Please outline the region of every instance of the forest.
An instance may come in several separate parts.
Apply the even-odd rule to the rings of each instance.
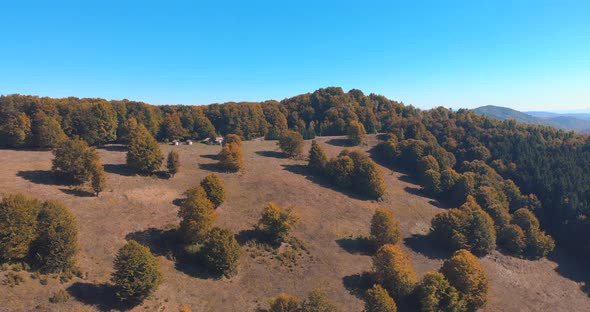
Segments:
[[[196,106],[168,105],[160,106],[126,100],[116,101],[72,97],[59,99],[19,95],[0,96],[0,147],[15,149],[48,149],[57,147],[65,138],[80,139],[90,146],[98,146],[110,143],[128,143],[130,130],[134,123],[143,125],[152,136],[161,142],[182,139],[200,140],[221,135],[236,134],[245,140],[263,137],[269,140],[277,140],[286,129],[298,132],[305,140],[320,136],[347,134],[356,124],[361,124],[368,133],[389,133],[384,142],[390,142],[390,164],[421,176],[429,172],[430,177],[438,175],[442,183],[445,169],[450,176],[452,170],[463,175],[463,187],[474,178],[472,189],[466,188],[461,196],[444,199],[460,205],[473,196],[483,208],[481,187],[487,186],[497,191],[502,188],[504,194],[496,194],[514,216],[519,208],[526,207],[539,219],[540,228],[555,238],[557,245],[583,257],[590,257],[590,143],[588,136],[544,126],[520,124],[512,120],[502,121],[478,115],[467,109],[455,111],[441,107],[429,110],[423,110],[373,94],[365,95],[362,91],[354,89],[346,92],[337,87],[330,87],[278,101],[227,103]],[[435,197],[440,195],[440,185],[430,183],[424,187]],[[506,184],[518,189],[519,199],[511,198]],[[429,155],[436,159],[438,170],[425,159],[420,165],[421,158]],[[465,172],[474,172],[487,177],[485,181],[471,177]],[[378,156],[388,155],[382,151],[376,151]],[[512,216],[512,225],[520,224]],[[526,212],[517,213],[520,219]]]

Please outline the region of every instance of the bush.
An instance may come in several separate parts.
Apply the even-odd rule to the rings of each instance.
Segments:
[[[388,210],[378,206],[373,216],[371,221],[370,238],[374,245],[378,248],[386,244],[397,244],[400,240],[402,238],[402,234],[398,222],[394,217],[392,212]]]
[[[268,302],[270,307],[268,312],[295,312],[299,311],[299,306],[302,300],[296,296],[283,293],[281,293],[277,296],[269,299]]]
[[[48,300],[52,303],[64,303],[70,300],[71,297],[70,296],[65,290],[62,289],[58,291]]]
[[[324,174],[326,170],[326,167],[328,160],[325,152],[319,143],[314,139],[311,144],[311,148],[309,154],[309,161],[308,166],[311,171],[317,174]]]
[[[412,266],[411,260],[399,245],[392,245],[388,244],[382,246],[373,257],[373,265],[376,281],[384,287],[395,300],[399,300],[411,294],[417,281],[416,274]]]
[[[240,246],[236,240],[234,235],[229,229],[213,228],[210,232],[201,250],[207,265],[211,270],[217,273],[222,274],[227,277],[231,277],[237,274],[238,267],[240,256]]]
[[[9,262],[23,260],[29,253],[30,247],[37,234],[37,218],[41,208],[41,202],[22,195],[9,195],[4,197],[0,203],[0,262]]]
[[[135,241],[131,240],[119,250],[114,261],[114,267],[115,271],[112,276],[112,280],[117,290],[116,294],[119,299],[123,301],[140,302],[154,292],[161,282],[161,275],[159,271],[157,261],[148,248],[141,245]]]
[[[201,186],[205,191],[209,200],[213,203],[216,208],[220,206],[224,202],[225,198],[225,189],[224,184],[220,177],[217,174],[211,173],[204,178],[200,183]]]
[[[365,312],[397,312],[397,306],[394,300],[389,295],[386,290],[379,285],[376,284],[370,289],[366,292],[365,297]]]
[[[282,209],[277,205],[275,203],[269,202],[264,209],[258,224],[258,228],[262,231],[270,242],[277,244],[287,241],[291,232],[295,227],[299,221],[299,218],[293,213],[293,209],[289,207]]]
[[[170,174],[170,176],[174,177],[174,175],[178,173],[180,165],[179,154],[175,151],[170,151],[167,157],[167,165],[166,165],[168,173]]]
[[[305,300],[301,305],[301,312],[336,312],[336,308],[330,301],[327,297],[325,293],[320,289],[315,289],[310,292]]]
[[[457,289],[461,295],[461,299],[465,301],[468,311],[475,311],[480,308],[484,307],[487,302],[488,290],[488,278],[478,259],[467,250],[459,250],[454,253],[451,259],[445,261],[440,271],[447,279],[451,285]]]
[[[355,120],[352,120],[349,125],[347,132],[348,138],[354,146],[360,145],[364,143],[366,138],[366,132],[365,128],[363,124]]]
[[[288,130],[283,132],[279,139],[278,144],[280,148],[286,156],[292,158],[302,156],[304,143],[301,133],[292,130]]]
[[[77,221],[73,214],[60,203],[48,201],[44,204],[38,216],[38,237],[33,243],[33,254],[37,265],[42,272],[65,272],[72,271],[75,267],[75,257],[78,250],[78,245],[77,240],[78,236],[77,229]]]
[[[232,172],[236,172],[241,170],[244,166],[243,152],[242,151],[241,145],[235,142],[225,143],[219,155],[220,165],[222,169]]]
[[[208,198],[207,194],[203,188],[199,185],[186,191],[187,196],[186,200],[183,202],[179,210],[178,215],[181,219],[180,224],[180,232],[186,244],[191,244],[203,242],[209,232],[213,227],[214,222],[217,216],[216,215],[214,206]]]
[[[132,128],[129,135],[129,140],[127,158],[127,165],[136,172],[141,173],[151,173],[157,170],[161,167],[163,159],[162,153],[156,141],[143,124],[139,123],[136,127]]]
[[[426,273],[417,289],[417,296],[422,312],[436,312],[440,311],[451,312],[460,312],[465,311],[465,303],[461,300],[460,300],[458,291],[452,286],[450,284],[443,274],[436,272],[430,272]]]

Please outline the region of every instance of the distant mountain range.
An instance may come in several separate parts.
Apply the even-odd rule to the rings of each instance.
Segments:
[[[502,120],[513,119],[519,122],[523,123],[544,125],[566,130],[571,130],[582,133],[590,133],[590,113],[560,113],[536,111],[528,112],[522,112],[509,108],[489,105],[473,109],[476,113]]]

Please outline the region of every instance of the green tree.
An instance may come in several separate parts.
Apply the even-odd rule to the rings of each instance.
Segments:
[[[427,272],[423,278],[417,289],[417,296],[421,307],[421,311],[426,312],[437,312],[441,311],[450,312],[461,312],[466,310],[465,302],[461,300],[458,291],[452,286],[450,284],[443,274],[436,272]]]
[[[32,134],[32,142],[34,147],[47,148],[52,148],[57,146],[61,142],[67,138],[58,121],[54,118],[49,117],[43,112],[39,110],[34,116],[31,128]]]
[[[351,157],[347,156],[338,156],[340,157],[332,158],[327,164],[327,171],[330,176],[334,179],[335,184],[339,186],[344,188],[348,188],[352,187],[352,183],[353,175],[355,167],[354,162]]]
[[[299,307],[301,303],[301,299],[296,296],[284,293],[281,293],[275,297],[270,298],[268,302],[270,307],[268,312],[299,312]]]
[[[426,193],[436,198],[442,192],[441,179],[441,174],[437,171],[429,169],[424,172],[422,179],[423,183],[423,188]]]
[[[376,281],[385,288],[394,299],[399,300],[409,295],[413,292],[417,279],[416,274],[412,266],[411,260],[399,245],[394,245],[388,244],[382,246],[373,257],[373,265]]]
[[[170,174],[173,178],[176,173],[178,173],[180,165],[179,154],[175,151],[170,151],[167,157],[167,169],[169,174]]]
[[[488,278],[479,261],[475,256],[468,251],[463,249],[455,252],[451,259],[445,261],[439,272],[444,275],[451,285],[457,289],[461,295],[461,299],[465,301],[467,310],[474,311],[485,306],[488,298]]]
[[[41,202],[23,195],[9,195],[2,198],[0,205],[0,262],[24,260],[29,254],[31,244],[37,236],[37,218],[41,208]]]
[[[106,189],[107,185],[107,176],[104,170],[104,166],[96,159],[90,164],[91,176],[91,184],[92,188],[98,198],[100,193]]]
[[[347,132],[348,138],[354,146],[363,145],[366,139],[366,132],[365,128],[363,124],[355,120],[354,120],[349,123],[349,124]]]
[[[526,234],[520,226],[513,224],[509,224],[502,228],[499,234],[499,240],[501,245],[508,251],[514,254],[518,255],[522,255],[527,245]]]
[[[424,156],[418,161],[417,166],[417,170],[419,174],[423,176],[424,173],[428,170],[433,170],[437,172],[438,172],[440,171],[440,167],[438,161],[431,155],[426,155],[428,156]]]
[[[88,146],[86,142],[78,139],[66,139],[58,144],[56,148],[53,150],[54,158],[52,162],[52,171],[62,177],[70,181],[78,183],[83,183],[87,181],[92,177],[93,171],[93,164],[99,161],[99,156],[95,149]]]
[[[258,224],[258,228],[265,234],[269,241],[279,244],[279,243],[287,241],[291,232],[295,228],[299,221],[298,215],[297,217],[290,206],[289,207],[282,209],[275,203],[269,202],[264,209]]]
[[[309,161],[308,166],[314,173],[319,174],[324,174],[328,160],[325,152],[319,143],[314,139],[311,144],[311,148],[309,154]]]
[[[116,294],[119,299],[123,301],[134,302],[141,302],[155,291],[161,282],[162,278],[159,270],[157,261],[148,248],[139,244],[135,241],[131,240],[119,250],[114,261],[114,267],[115,271],[112,275],[112,281],[117,289]]]
[[[234,143],[238,145],[240,148],[242,145],[242,141],[239,135],[235,134],[229,134],[225,136],[223,141],[223,145]]]
[[[77,221],[73,214],[65,207],[60,203],[49,201],[44,203],[38,217],[37,238],[33,244],[33,254],[37,265],[42,272],[66,272],[75,269],[75,257],[78,250],[78,242]]]
[[[166,139],[170,140],[183,139],[187,134],[187,130],[183,127],[180,116],[177,112],[173,114],[166,114],[163,121],[160,135],[160,139]]]
[[[3,146],[14,147],[18,147],[23,146],[30,140],[31,136],[31,121],[29,117],[24,113],[15,112],[11,112],[5,119],[0,127],[0,144]]]
[[[397,306],[394,300],[389,295],[386,290],[376,283],[372,288],[367,291],[365,295],[365,312],[397,312]]]
[[[205,191],[200,185],[198,185],[186,191],[187,197],[179,209],[178,215],[181,219],[180,224],[180,231],[186,243],[191,244],[203,242],[212,228],[217,217],[213,203],[209,200]]]
[[[300,157],[303,152],[304,142],[301,133],[292,130],[288,130],[283,132],[279,139],[278,144],[280,148],[286,156],[294,158],[295,157]]]
[[[131,130],[129,137],[129,141],[127,157],[127,165],[136,172],[141,173],[151,173],[157,170],[161,167],[163,159],[163,155],[156,141],[143,124],[139,124]]]
[[[307,297],[301,305],[301,312],[337,312],[336,308],[330,301],[323,290],[319,289],[313,289],[308,295]]]
[[[392,212],[388,210],[378,206],[373,216],[371,221],[370,238],[374,245],[378,248],[386,244],[397,244],[401,240],[402,236],[401,230],[398,221],[394,217]]]
[[[225,143],[219,155],[219,163],[222,168],[228,171],[232,172],[236,172],[241,170],[244,166],[243,151],[242,153],[241,143],[239,144],[235,142]]]
[[[234,234],[229,230],[215,227],[210,232],[201,250],[207,265],[211,270],[217,273],[222,274],[227,277],[231,277],[237,274],[240,257],[240,246],[236,240]]]
[[[224,202],[226,195],[225,187],[223,182],[217,174],[211,173],[206,176],[200,183],[201,186],[205,191],[209,200],[213,203],[216,208],[220,206]]]

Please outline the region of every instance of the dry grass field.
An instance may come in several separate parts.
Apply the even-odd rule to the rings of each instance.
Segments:
[[[162,252],[157,253],[164,281],[152,297],[133,309],[139,311],[178,311],[182,304],[187,304],[194,311],[252,311],[267,308],[267,298],[282,292],[292,293],[303,297],[311,288],[322,287],[342,311],[362,311],[363,303],[355,290],[362,282],[361,273],[371,270],[371,259],[358,248],[357,236],[368,234],[370,218],[378,205],[391,209],[400,221],[404,233],[406,247],[420,276],[430,270],[438,270],[445,255],[436,252],[420,237],[429,230],[430,219],[443,209],[430,199],[420,195],[419,187],[402,174],[383,167],[389,194],[382,202],[368,201],[324,184],[307,175],[304,166],[306,161],[283,159],[272,141],[243,142],[247,169],[239,174],[219,173],[226,185],[230,196],[218,210],[218,224],[232,229],[236,234],[245,233],[256,223],[266,202],[273,201],[282,206],[291,204],[302,220],[294,235],[305,243],[310,254],[299,256],[294,267],[282,264],[270,253],[264,254],[244,245],[239,274],[231,279],[214,279],[195,266],[175,261]],[[25,273],[25,282],[13,287],[0,285],[0,311],[106,311],[119,308],[108,285],[115,253],[130,237],[144,242],[156,239],[166,229],[178,223],[176,203],[184,191],[214,169],[215,157],[221,147],[198,144],[191,146],[161,146],[164,152],[174,149],[180,153],[181,171],[172,179],[131,175],[125,165],[125,151],[115,146],[99,150],[108,175],[109,189],[97,198],[58,183],[50,174],[52,154],[46,151],[26,151],[0,150],[0,190],[3,194],[22,193],[42,199],[56,199],[67,205],[78,218],[80,251],[78,258],[79,267],[86,277],[61,284],[58,279],[49,278],[47,286]],[[529,261],[506,256],[497,251],[481,260],[490,279],[491,295],[486,311],[580,311],[590,308],[590,299],[584,289],[587,278],[580,264],[557,251],[551,260]],[[334,156],[341,150],[342,138],[319,138],[329,155]],[[67,289],[72,295],[70,302],[58,304],[50,303],[48,298],[59,289]],[[371,136],[368,150],[377,140]]]

